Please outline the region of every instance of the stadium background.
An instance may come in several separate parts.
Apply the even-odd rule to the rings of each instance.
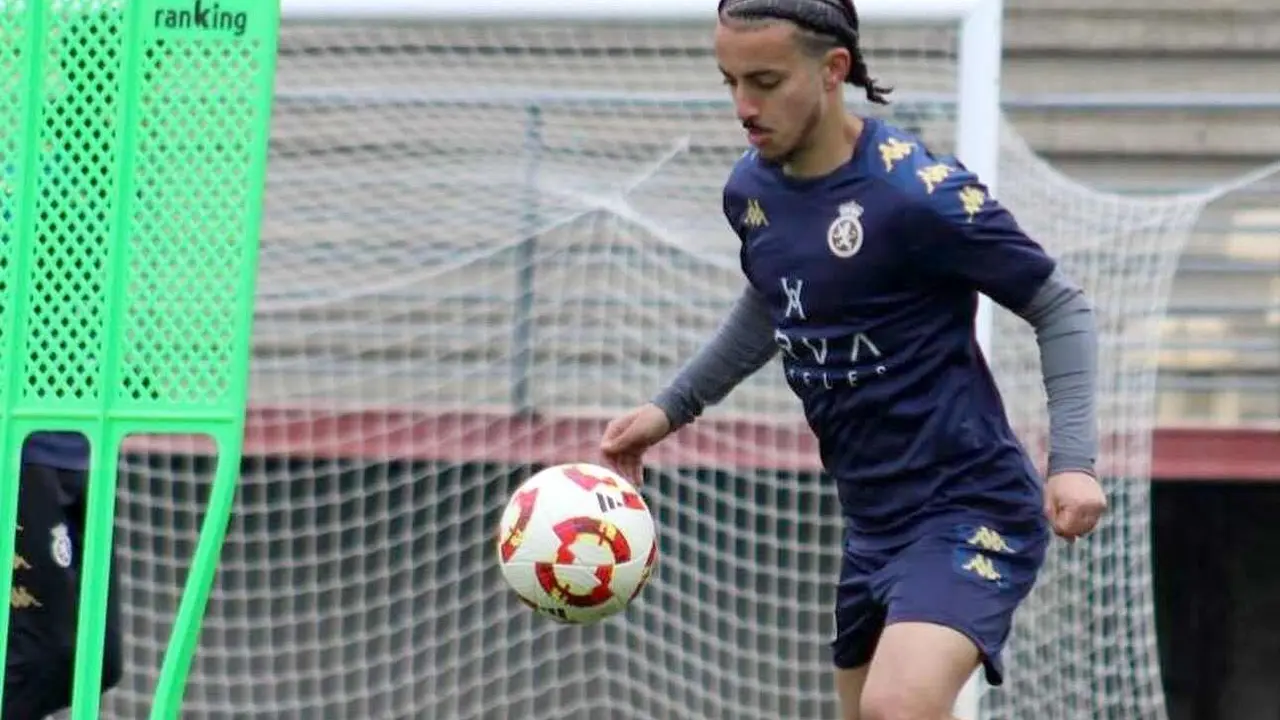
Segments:
[[[413,648],[455,629],[402,621],[405,616],[433,618],[436,597],[404,591],[424,580],[385,572],[379,587],[344,587],[359,563],[396,567],[389,555],[430,556],[490,527],[505,492],[561,434],[591,435],[522,418],[466,429],[466,419],[390,415],[340,407],[324,417],[295,418],[299,397],[361,393],[360,384],[297,373],[302,364],[279,364],[281,356],[333,358],[361,352],[324,339],[332,328],[295,302],[283,313],[261,312],[254,407],[249,425],[242,506],[275,509],[241,516],[228,556],[217,599],[223,619],[202,669],[244,679],[280,672],[284,656],[294,698],[326,698],[322,717],[382,717],[430,688],[391,690],[402,670],[396,659],[417,658]],[[1179,266],[1169,317],[1163,325],[1153,466],[1156,574],[1162,665],[1173,718],[1273,718],[1280,708],[1274,669],[1280,657],[1280,581],[1272,560],[1280,546],[1273,519],[1280,508],[1280,351],[1280,185],[1266,178],[1213,204],[1201,218]],[[1113,192],[1173,193],[1234,177],[1280,157],[1280,9],[1266,0],[1221,0],[1217,2],[1012,0],[1008,3],[1004,89],[1009,118],[1031,146],[1068,175]],[[264,263],[263,287],[275,289],[361,258],[377,239],[357,237],[362,222],[333,207],[307,207],[288,186],[318,172],[372,176],[373,170],[340,162],[356,146],[385,146],[384,166],[430,162],[414,145],[464,141],[457,117],[416,137],[376,137],[376,128],[324,126],[307,93],[329,67],[314,59],[374,67],[395,61],[404,48],[355,43],[336,51],[322,35],[296,34],[283,39],[278,117],[264,253],[290,254],[291,263]],[[148,609],[133,619],[131,661],[151,663],[173,606],[181,566],[154,563],[155,558],[189,556],[202,484],[166,482],[175,475],[203,477],[209,468],[187,452],[168,456],[153,444],[151,453],[130,456],[121,491],[136,500],[122,506],[125,537],[156,539],[128,528],[166,526],[165,547],[126,547],[123,570],[146,568],[147,578],[129,585],[128,605]],[[477,598],[476,615],[508,613],[508,604],[482,598],[496,584],[492,571],[470,576],[459,569],[484,566],[485,558],[451,550],[447,563],[412,564],[414,573],[435,573],[440,593]],[[289,614],[306,615],[328,602],[349,612],[309,625],[272,626],[275,606],[248,602],[256,585],[299,582],[325,590],[290,601]],[[278,701],[282,690],[230,683],[196,688],[192,701],[213,706],[252,706],[261,691]],[[465,440],[442,444],[441,437],[471,433],[521,438],[500,456],[475,456]],[[378,665],[367,665],[371,645],[329,641],[382,625],[408,630],[382,636]],[[424,493],[457,493],[457,517],[445,517],[448,507],[396,513]],[[259,667],[246,655],[217,652],[231,646],[325,649],[325,653],[265,653]],[[478,238],[520,202],[507,196],[499,209],[475,209]],[[422,215],[389,224],[406,236],[431,219],[432,204],[456,200],[443,194],[426,199]],[[485,662],[481,636],[463,632],[449,652]],[[371,502],[361,499],[361,488],[384,484],[387,477],[418,478]],[[424,246],[382,260],[382,272],[442,250]],[[350,667],[343,683],[323,687],[321,667]],[[341,562],[301,569],[291,558],[341,557]],[[414,381],[398,376],[375,390],[389,396]],[[404,193],[367,177],[362,193]],[[474,475],[496,479],[483,487],[449,487]],[[367,551],[390,537],[407,539],[380,554]],[[704,481],[733,485],[724,472],[704,471]],[[304,534],[294,523],[331,528],[334,532]],[[472,139],[519,145],[518,135]],[[798,485],[817,480],[796,467]],[[377,206],[366,198],[350,198],[352,206]],[[346,320],[359,323],[363,309],[354,308]]]

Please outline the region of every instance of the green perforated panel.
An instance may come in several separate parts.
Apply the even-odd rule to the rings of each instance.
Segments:
[[[39,166],[23,168],[36,181],[35,216],[21,220],[34,223],[25,276],[29,284],[22,312],[26,336],[21,338],[22,396],[16,408],[39,414],[55,413],[59,410],[99,408],[101,397],[101,374],[95,371],[103,352],[105,324],[110,304],[105,280],[115,234],[115,219],[112,207],[116,137],[113,128],[120,113],[121,31],[118,15],[94,12],[83,16],[69,13],[52,18],[41,48],[51,62],[45,70],[45,92],[37,128],[25,128],[37,145]],[[84,10],[97,10],[92,2]]]
[[[238,402],[243,382],[243,365],[248,337],[242,331],[253,309],[241,296],[243,269],[256,250],[247,244],[245,211],[256,207],[262,177],[255,178],[256,129],[264,126],[266,109],[257,96],[226,89],[253,86],[262,69],[260,40],[240,42],[156,42],[145,55],[149,71],[141,89],[140,105],[145,121],[137,142],[135,170],[137,201],[133,215],[133,241],[137,249],[130,266],[123,375],[119,388],[121,402],[212,409]],[[188,208],[186,213],[173,213],[174,208]]]
[[[25,177],[23,155],[26,149],[22,129],[26,123],[28,86],[26,72],[30,55],[27,46],[31,36],[25,23],[13,22],[12,14],[0,19],[0,299],[9,299],[14,290],[14,251],[17,247],[19,207],[22,202],[21,188]],[[12,301],[0,300],[0,407],[6,407],[13,388],[2,380],[12,376],[13,357],[2,350],[11,346],[14,339],[14,305]],[[14,13],[26,12],[27,7],[23,0],[14,3]]]
[[[16,242],[17,221],[20,199],[19,189],[23,178],[22,165],[24,113],[27,90],[25,67],[28,35],[24,24],[13,22],[11,16],[0,17],[0,298],[10,298],[13,270],[13,252]],[[12,359],[2,350],[8,347],[12,332],[13,303],[0,301],[0,379],[9,378]],[[0,381],[0,407],[6,407],[10,389],[6,383]],[[25,4],[18,0],[14,12],[25,12]]]
[[[0,178],[0,414],[5,462],[0,519],[11,529],[16,517],[16,472],[24,438],[35,429],[83,431],[93,446],[79,648],[101,647],[118,446],[131,433],[200,433],[212,436],[219,445],[219,470],[160,683],[154,717],[175,717],[233,499],[241,447],[260,220],[278,28],[278,3],[261,0],[0,0]],[[77,651],[75,719],[97,717],[101,652]],[[13,532],[0,532],[0,558],[12,555]],[[7,640],[8,612],[4,612],[0,635]]]
[[[136,84],[126,104],[122,14],[113,4],[87,1],[52,15],[44,44],[57,63],[45,72],[47,96],[38,138],[44,172],[40,179],[28,301],[23,409],[99,407],[105,391],[114,395],[114,407],[213,410],[235,403],[235,357],[243,355],[237,331],[248,319],[238,295],[243,273],[256,248],[246,229],[252,206],[255,132],[268,108],[251,92],[263,67],[263,39],[183,26],[181,14],[168,29],[166,10],[144,11],[151,40],[140,45],[130,80]],[[235,15],[227,2],[187,7],[188,23]],[[109,390],[103,389],[108,326],[119,364]],[[114,265],[125,274],[114,286],[106,286]]]

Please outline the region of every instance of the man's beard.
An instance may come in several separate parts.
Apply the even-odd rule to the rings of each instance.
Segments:
[[[796,140],[792,146],[774,158],[773,162],[784,166],[793,161],[795,157],[809,148],[812,144],[815,131],[821,120],[822,111],[820,103],[815,103],[806,119],[801,131],[796,135]]]

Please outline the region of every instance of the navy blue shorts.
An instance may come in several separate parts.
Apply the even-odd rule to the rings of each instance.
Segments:
[[[832,643],[834,665],[841,669],[858,668],[870,662],[883,627],[896,622],[929,622],[949,627],[969,637],[979,649],[988,683],[996,687],[1003,682],[1002,649],[1011,630],[1015,611],[1031,590],[1042,564],[1051,535],[1047,522],[1020,523],[1016,528],[978,517],[957,516],[930,523],[930,530],[907,545],[884,552],[869,553],[850,550],[847,542],[837,591],[835,617],[836,635]]]

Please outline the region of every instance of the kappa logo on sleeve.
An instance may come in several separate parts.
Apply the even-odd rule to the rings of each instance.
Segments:
[[[741,222],[744,227],[750,229],[756,229],[768,226],[769,222],[766,214],[759,200],[755,198],[751,198],[747,202],[746,208],[741,218]]]

